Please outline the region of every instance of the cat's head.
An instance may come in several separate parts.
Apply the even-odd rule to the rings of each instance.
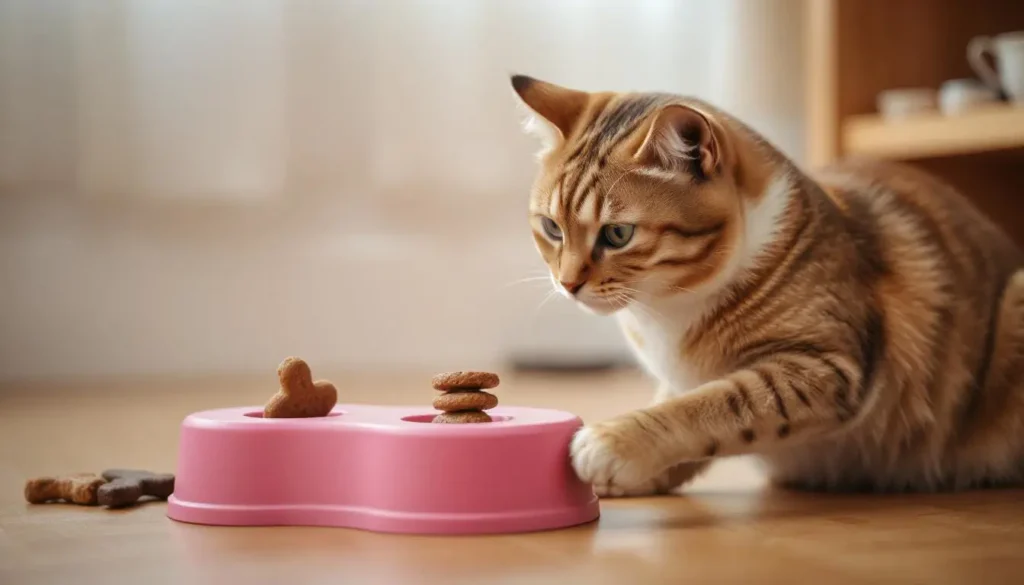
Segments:
[[[664,94],[587,93],[518,75],[511,78],[513,88],[531,113],[528,128],[541,138],[540,168],[531,192],[529,214],[537,248],[550,270],[556,288],[594,313],[610,314],[636,301],[651,302],[663,297],[703,293],[722,284],[735,272],[759,237],[746,212],[765,189],[767,174],[763,167],[746,160],[744,140],[725,118],[702,103]]]

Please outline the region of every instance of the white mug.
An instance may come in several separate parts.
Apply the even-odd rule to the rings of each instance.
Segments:
[[[1024,105],[1024,31],[1000,34],[994,37],[983,36],[975,37],[968,45],[968,60],[975,72],[993,89],[1002,90],[1013,103]],[[995,67],[989,64],[988,56],[995,62]]]
[[[950,115],[957,114],[998,101],[998,92],[981,81],[972,78],[970,79],[954,79],[944,82],[940,88],[938,94],[939,109],[945,114]]]

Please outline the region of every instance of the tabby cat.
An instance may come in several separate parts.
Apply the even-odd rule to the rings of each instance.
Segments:
[[[700,100],[658,93],[589,93],[518,75],[510,79],[544,145],[529,203],[535,243],[559,290],[593,313],[615,316],[640,361],[660,384],[649,406],[583,427],[571,442],[571,460],[576,473],[606,497],[667,492],[692,478],[717,457],[752,454],[764,459],[774,484],[802,489],[888,491],[946,490],[1019,483],[1024,476],[1024,254],[1009,238],[950,186],[910,166],[850,161],[810,177],[744,123]]]

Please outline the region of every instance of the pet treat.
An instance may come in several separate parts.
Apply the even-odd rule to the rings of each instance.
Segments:
[[[306,418],[327,416],[335,405],[337,400],[337,391],[334,385],[325,380],[313,381],[310,368],[303,360],[295,357],[288,357],[278,366],[278,375],[280,382],[280,389],[264,407],[264,418]]]
[[[492,422],[492,418],[485,412],[474,410],[469,411],[449,412],[442,413],[438,415],[433,419],[432,423],[451,424],[484,423]]]
[[[433,407],[444,412],[434,417],[433,423],[454,424],[485,423],[494,420],[483,411],[497,407],[498,399],[495,395],[481,390],[498,387],[499,379],[496,374],[485,372],[460,371],[438,374],[432,378],[432,386],[443,393],[433,400]]]
[[[447,392],[437,397],[433,401],[433,407],[438,410],[449,412],[476,410],[482,411],[491,409],[497,406],[498,402],[498,398],[494,395],[487,392],[479,391],[460,391],[456,392]]]
[[[109,482],[99,486],[97,500],[100,505],[114,508],[132,505],[143,496],[148,496],[160,499],[167,499],[174,491],[174,476],[170,474],[158,474],[142,470],[118,469],[102,471],[102,477]]]
[[[82,505],[96,505],[98,488],[107,482],[104,478],[92,473],[77,473],[59,477],[47,477],[32,479],[26,482],[24,493],[27,501],[33,504],[39,504],[51,501],[64,501]]]
[[[439,391],[445,391],[465,389],[479,390],[482,389],[491,389],[499,386],[499,378],[495,373],[466,371],[438,374],[432,378],[432,384],[433,388]]]

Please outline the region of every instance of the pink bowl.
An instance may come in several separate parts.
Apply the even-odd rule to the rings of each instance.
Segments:
[[[569,413],[547,409],[500,407],[490,410],[494,423],[452,425],[428,424],[437,412],[419,407],[387,407],[363,405],[338,405],[329,417],[310,419],[263,419],[261,407],[221,409],[192,414],[183,420],[175,492],[169,499],[168,516],[176,521],[220,525],[302,525],[341,526],[385,532],[448,534],[520,532],[559,528],[590,522],[599,516],[598,501],[591,486],[578,480],[569,464],[568,445],[581,420]]]

